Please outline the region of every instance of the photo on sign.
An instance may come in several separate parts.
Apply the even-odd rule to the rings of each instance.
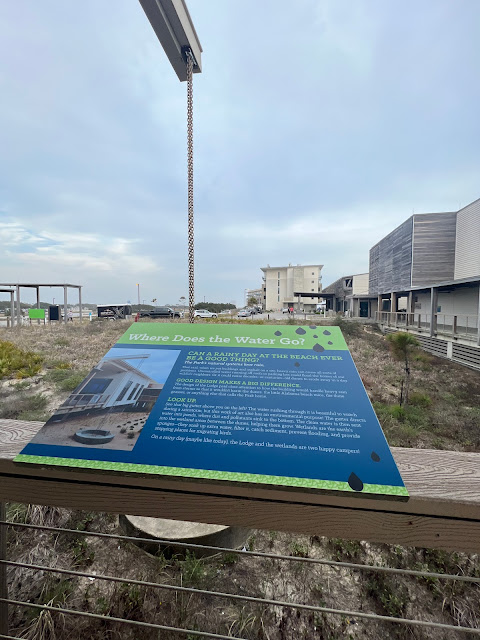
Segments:
[[[37,444],[95,448],[129,451],[133,450],[139,435],[153,407],[159,396],[180,352],[176,350],[168,350],[153,348],[134,349],[122,346],[110,350],[45,424],[32,441]]]

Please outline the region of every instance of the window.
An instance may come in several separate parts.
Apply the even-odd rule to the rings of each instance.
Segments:
[[[315,291],[312,287],[311,291],[314,292]]]
[[[94,377],[84,386],[80,393],[87,394],[100,394],[104,392],[113,380],[112,378],[108,379]]]
[[[352,278],[346,278],[345,281],[345,285],[344,283],[345,288],[352,288]]]
[[[316,273],[312,272],[312,276],[316,275],[314,274]]]
[[[133,383],[131,382],[133,381],[129,381],[124,387],[121,391],[117,398],[116,397],[116,402],[118,402],[122,400],[125,396],[128,390]]]
[[[278,296],[277,299],[278,302],[280,302],[280,296]]]
[[[278,279],[280,279],[280,272],[278,272],[277,280]]]
[[[137,391],[139,386],[141,385],[137,384],[133,387],[133,388],[127,399],[127,400],[131,400]]]

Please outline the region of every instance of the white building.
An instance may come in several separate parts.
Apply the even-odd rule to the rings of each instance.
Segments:
[[[62,415],[93,410],[101,410],[118,408],[125,409],[133,409],[142,395],[142,405],[146,402],[146,396],[158,396],[163,386],[144,373],[138,368],[130,364],[125,360],[142,360],[148,358],[148,355],[113,357],[105,358],[98,364],[74,391],[56,413]]]
[[[261,269],[263,273],[264,307],[266,311],[279,311],[286,307],[298,306],[298,297],[293,294],[302,293],[302,308],[306,311],[314,311],[318,302],[318,295],[310,297],[304,295],[308,293],[318,294],[322,290],[321,277],[321,272],[323,265],[290,265],[279,267],[265,267]]]

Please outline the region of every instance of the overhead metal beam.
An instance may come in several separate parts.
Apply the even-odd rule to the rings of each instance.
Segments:
[[[202,49],[187,7],[184,0],[139,0],[142,7],[174,70],[180,81],[187,81],[187,68],[186,59],[187,51],[193,55],[193,73],[201,73],[201,57]]]

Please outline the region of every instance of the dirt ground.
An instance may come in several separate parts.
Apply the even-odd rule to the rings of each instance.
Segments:
[[[109,431],[114,434],[113,440],[104,444],[94,444],[95,448],[114,450],[132,451],[135,444],[148,416],[148,413],[126,412],[100,413],[86,415],[64,419],[60,421],[55,421],[55,414],[37,434],[32,441],[37,444],[45,444],[61,446],[71,446],[88,448],[92,446],[76,441],[73,436],[79,429],[100,429]]]

